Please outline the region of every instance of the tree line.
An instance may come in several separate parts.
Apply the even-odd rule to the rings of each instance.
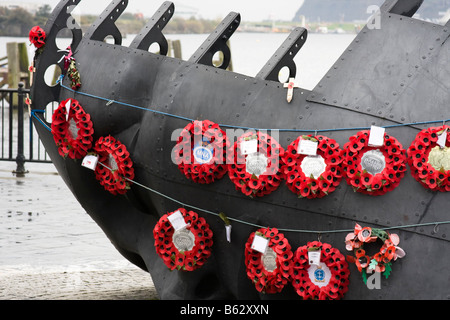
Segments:
[[[27,37],[30,30],[34,25],[44,26],[51,13],[51,7],[48,5],[43,5],[33,14],[20,7],[14,8],[0,7],[0,36]],[[179,17],[173,17],[164,30],[164,33],[170,34],[193,33],[211,33],[220,22],[219,20],[208,20],[192,18],[186,19]],[[147,24],[147,19],[139,15],[129,13],[125,13],[117,20],[116,24],[123,34],[136,34]],[[94,22],[98,17],[93,15],[84,15],[78,17],[81,27],[85,32]]]
[[[51,7],[48,5],[44,5],[37,10],[35,14],[33,14],[24,9],[19,7],[12,9],[5,7],[0,7],[0,36],[28,37],[29,32],[32,27],[36,25],[43,26],[47,20],[50,15],[51,11]]]

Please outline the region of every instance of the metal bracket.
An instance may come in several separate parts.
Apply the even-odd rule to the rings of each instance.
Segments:
[[[239,13],[231,12],[216,28],[189,60],[189,62],[202,64],[210,66],[213,66],[213,57],[216,52],[223,52],[223,63],[217,68],[226,69],[231,61],[231,53],[229,48],[227,42],[239,26],[241,18]]]
[[[389,13],[396,14],[408,17],[412,17],[420,7],[424,0],[387,0],[383,5],[381,9]]]
[[[165,37],[162,32],[163,28],[165,27],[172,17],[174,13],[175,7],[173,3],[169,1],[167,1],[162,4],[158,10],[152,17],[145,27],[143,27],[139,33],[134,39],[129,47],[135,49],[140,49],[148,51],[149,48],[152,43],[158,43],[160,50],[160,55],[167,55],[168,49],[168,43]]]
[[[284,67],[289,67],[289,78],[295,78],[296,74],[296,66],[294,60],[293,60],[295,56],[304,44],[307,38],[307,29],[299,27],[293,30],[288,37],[256,76],[257,78],[274,81],[279,81],[278,77],[280,70]]]
[[[115,22],[120,16],[126,8],[129,0],[113,0],[108,6],[102,13],[92,26],[88,30],[85,35],[85,38],[93,40],[103,41],[107,36],[112,36],[114,39],[116,45],[121,45],[122,41],[122,36],[119,30],[115,24]]]

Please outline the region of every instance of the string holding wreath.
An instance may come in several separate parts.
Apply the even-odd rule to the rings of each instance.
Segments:
[[[274,138],[267,134],[257,130],[257,133],[248,132],[239,137],[234,144],[233,152],[227,153],[228,173],[230,180],[234,183],[237,190],[250,197],[262,197],[271,193],[276,190],[279,186],[283,177],[280,165],[284,150]]]
[[[95,176],[102,186],[113,195],[124,194],[131,188],[131,181],[134,177],[134,172],[133,163],[130,158],[130,154],[125,145],[110,135],[105,137],[101,137],[95,142],[94,151],[98,156],[98,162],[104,165],[97,165],[95,169]]]
[[[317,240],[297,249],[294,256],[294,260],[292,280],[292,284],[298,295],[304,299],[323,300],[336,300],[341,299],[348,290],[350,272],[344,255],[337,249],[326,243],[322,243]],[[314,252],[315,258],[311,256]]]
[[[391,234],[382,229],[366,227],[362,227],[358,224],[355,224],[354,232],[347,234],[345,239],[346,249],[354,252],[354,256],[347,256],[347,261],[355,264],[358,270],[362,275],[364,283],[367,283],[367,278],[368,270],[377,272],[382,273],[387,279],[390,275],[392,270],[392,262],[405,256],[405,251],[398,246],[400,240],[397,234],[391,233]],[[377,241],[383,243],[378,252],[373,255],[368,255],[363,245]]]
[[[355,192],[359,192],[371,195],[382,195],[392,190],[398,186],[406,171],[406,153],[399,141],[395,138],[385,133],[384,136],[383,145],[378,147],[373,147],[368,144],[370,131],[366,129],[349,138],[349,142],[344,145],[343,154],[343,161],[342,165],[345,178],[348,184],[352,186]]]
[[[408,163],[411,169],[411,173],[416,180],[423,186],[428,189],[441,192],[450,191],[450,137],[447,133],[449,126],[445,125],[438,127],[431,127],[423,130],[418,133],[413,141],[407,151],[408,157]]]
[[[245,246],[245,263],[248,277],[254,284],[258,292],[271,294],[281,292],[284,287],[288,283],[291,276],[293,263],[292,259],[293,253],[287,238],[275,228],[262,228],[252,233],[248,239]],[[255,237],[259,237],[267,241],[267,246],[265,252],[258,251],[253,248]]]
[[[180,171],[189,179],[197,183],[208,184],[220,179],[227,173],[227,166],[225,163],[226,157],[226,153],[230,146],[229,142],[224,131],[220,129],[219,125],[211,121],[207,120],[200,121],[196,120],[187,125],[180,134],[176,145],[173,150],[175,161]]]
[[[321,198],[334,191],[339,184],[342,178],[342,171],[340,166],[342,162],[341,151],[337,142],[333,139],[320,135],[317,136],[309,135],[300,136],[289,145],[282,157],[282,164],[281,171],[283,172],[288,188],[300,198]],[[310,155],[301,152],[300,147],[302,141],[310,141],[317,144],[317,151]]]
[[[184,208],[180,208],[175,211],[166,214],[162,216],[154,227],[153,234],[155,240],[154,244],[156,249],[157,254],[161,257],[165,265],[171,270],[193,271],[203,266],[211,254],[211,248],[213,244],[213,233],[203,217],[199,217],[197,213],[193,211],[188,211]],[[186,222],[186,226],[176,231],[169,218],[171,216],[178,213],[182,215],[184,224]]]
[[[77,100],[69,98],[61,102],[58,107],[54,112],[52,116],[51,130],[55,142],[58,148],[59,154],[64,157],[68,157],[72,159],[80,159],[84,157],[92,146],[94,130],[90,115],[84,111],[84,110]]]

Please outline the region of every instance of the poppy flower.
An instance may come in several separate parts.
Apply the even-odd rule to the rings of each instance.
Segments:
[[[189,179],[196,183],[205,184],[209,184],[222,178],[227,173],[226,158],[227,152],[230,147],[225,132],[221,130],[219,126],[213,122],[208,120],[199,121],[195,120],[185,126],[180,135],[175,146],[172,151],[175,164],[177,164],[180,171],[183,174]]]
[[[317,299],[321,300],[336,299],[341,299],[348,290],[349,281],[348,280],[350,273],[348,269],[348,264],[345,258],[339,251],[328,244],[322,243],[318,241],[310,242],[305,246],[299,247],[295,252],[293,257],[294,261],[293,266],[293,271],[291,277],[291,283],[299,296],[305,299]],[[312,248],[321,250],[321,263],[325,265],[331,275],[328,283],[321,283],[320,286],[316,284],[315,279],[310,279],[310,267],[308,258],[308,250]]]
[[[83,109],[75,99],[65,99],[67,100],[62,101],[58,107],[53,113],[52,118],[51,130],[55,142],[58,147],[58,151],[61,156],[73,159],[82,159],[92,147],[93,135],[94,131],[92,122],[90,117]],[[69,115],[66,117],[66,105],[72,100],[69,109]]]
[[[310,135],[308,136],[300,136],[289,145],[281,159],[281,167],[284,178],[289,189],[300,197],[315,198],[320,198],[334,191],[339,184],[342,177],[341,171],[339,168],[342,160],[338,143],[334,140],[321,135],[315,136]],[[323,165],[323,171],[312,179],[312,173],[304,170],[302,164],[308,156],[297,152],[300,141],[310,139],[318,142],[317,154],[321,160],[318,164],[316,158],[308,158],[313,164]]]
[[[348,184],[353,187],[355,191],[376,196],[381,195],[396,188],[403,177],[406,169],[406,152],[398,141],[394,138],[385,134],[384,145],[376,148],[385,156],[385,167],[381,173],[371,174],[362,168],[361,162],[362,157],[366,152],[375,149],[368,146],[368,130],[357,133],[355,136],[350,137],[348,142],[344,145],[344,149],[342,153],[343,162],[342,163],[344,176]],[[359,142],[362,148],[353,146]]]
[[[158,221],[153,230],[153,235],[155,240],[154,245],[157,253],[162,259],[164,263],[170,270],[192,271],[202,267],[211,254],[210,246],[213,244],[212,240],[213,234],[205,220],[196,213],[192,211],[188,211],[183,208],[182,208],[164,215]],[[185,221],[189,225],[187,228],[195,238],[192,249],[185,251],[178,249],[173,242],[174,229],[168,220],[168,217],[178,211],[181,213]]]
[[[45,44],[46,36],[45,32],[42,28],[38,26],[35,26],[30,30],[29,35],[29,39],[32,44],[37,48],[40,48],[44,46]]]
[[[289,281],[292,271],[292,261],[293,253],[287,239],[275,228],[260,228],[260,229],[252,233],[245,245],[245,261],[248,278],[253,281],[257,290],[269,294],[280,292]],[[263,254],[252,249],[251,246],[256,235],[257,232],[265,236],[269,241],[268,245],[276,255],[275,261],[276,265],[275,269],[271,270],[267,270],[263,262]]]
[[[280,161],[280,156],[284,155],[284,150],[274,138],[264,133],[258,131],[257,133],[249,132],[238,138],[233,147],[234,152],[230,152],[227,159],[228,167],[228,174],[230,179],[235,185],[237,190],[243,191],[244,195],[252,197],[262,197],[275,191],[278,187],[283,176],[281,169],[279,165]],[[242,153],[241,147],[249,140],[256,139],[258,153],[250,155]],[[253,189],[252,193],[248,193],[248,188]]]
[[[105,171],[102,165],[98,165],[94,171],[96,178],[105,189],[114,195],[121,194],[125,194],[131,185],[131,181],[125,178],[131,179],[134,178],[134,170],[132,166],[132,162],[129,157],[129,153],[126,148],[122,143],[111,136],[100,137],[95,144],[94,150],[99,156],[98,162],[108,167]],[[122,156],[118,155],[116,151],[120,149],[126,150],[121,152]],[[119,147],[113,147],[117,145],[118,143]],[[128,157],[124,157],[125,154]]]

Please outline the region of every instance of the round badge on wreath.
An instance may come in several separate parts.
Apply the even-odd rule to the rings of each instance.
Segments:
[[[195,120],[184,128],[179,137],[176,145],[173,150],[175,163],[177,163],[180,171],[189,179],[197,183],[208,184],[222,178],[227,173],[227,167],[225,163],[226,155],[229,145],[225,132],[221,130],[218,124],[208,120],[199,121]]]
[[[252,233],[248,239],[245,246],[245,262],[248,278],[252,281],[259,292],[271,294],[281,292],[284,287],[289,281],[292,271],[292,261],[293,253],[287,238],[275,228],[262,228]]]
[[[154,227],[153,233],[155,241],[154,243],[157,253],[162,259],[165,265],[172,270],[192,271],[202,267],[211,254],[211,248],[213,244],[213,234],[206,221],[203,217],[199,217],[197,213],[180,208],[175,211],[169,213],[162,216]]]
[[[450,137],[447,133],[449,126],[444,125],[440,127],[433,127],[420,131],[415,138],[408,149],[408,161],[413,177],[426,188],[435,191],[450,191]]]
[[[89,114],[85,112],[77,100],[69,98],[69,99],[62,101],[54,112],[52,116],[51,130],[55,142],[58,148],[59,154],[64,157],[68,157],[72,159],[80,159],[84,157],[92,146],[93,136],[94,131],[92,122]]]
[[[95,173],[96,178],[105,189],[114,195],[119,194],[125,194],[131,185],[131,181],[134,177],[134,172],[133,163],[130,158],[130,154],[127,150],[126,146],[110,135],[105,137],[101,137],[95,142],[94,151],[98,156],[99,165],[96,166]]]
[[[261,197],[275,191],[279,186],[283,177],[281,169],[281,158],[284,154],[284,150],[274,138],[263,132],[257,131],[257,133],[249,132],[239,137],[235,143],[233,148],[234,152],[230,152],[227,159],[228,167],[228,174],[230,179],[235,185],[236,190],[240,191],[244,194],[251,197]]]
[[[314,241],[309,243],[305,246],[300,247],[295,251],[292,280],[292,284],[296,291],[303,299],[324,300],[334,300],[341,299],[348,290],[350,272],[344,255],[337,249],[326,243],[322,243],[318,241]]]
[[[352,186],[355,192],[359,192],[371,195],[382,195],[392,190],[398,186],[406,171],[406,153],[399,141],[395,138],[385,133],[382,139],[382,145],[378,146],[373,146],[369,145],[370,130],[364,130],[349,138],[349,142],[344,145],[343,154],[343,161],[342,165],[345,178],[348,184]]]
[[[288,188],[300,198],[304,197],[309,198],[320,198],[334,191],[339,184],[342,178],[342,171],[340,165],[342,161],[341,152],[339,145],[335,140],[321,135],[317,136],[307,135],[309,136],[300,136],[288,146],[282,158],[282,165],[281,169],[284,175]],[[304,152],[301,145],[305,142],[312,144],[313,151]]]
[[[366,227],[362,227],[358,224],[356,224],[353,232],[348,234],[345,239],[346,249],[349,251],[354,251],[355,256],[347,256],[347,261],[354,263],[358,269],[358,271],[362,273],[363,281],[367,284],[367,278],[368,270],[382,273],[387,279],[391,273],[392,269],[392,262],[405,256],[405,251],[398,246],[400,240],[397,234],[391,233],[391,234],[381,229]],[[373,255],[368,255],[364,248],[364,244],[380,241],[383,243],[378,252]]]

